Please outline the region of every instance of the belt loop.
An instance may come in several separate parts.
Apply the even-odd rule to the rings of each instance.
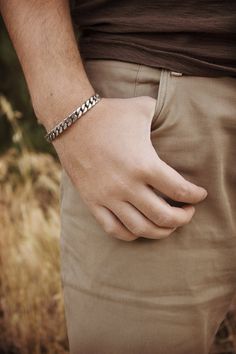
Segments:
[[[179,77],[183,75],[183,73],[174,71],[172,71],[169,73],[173,76],[175,76]]]

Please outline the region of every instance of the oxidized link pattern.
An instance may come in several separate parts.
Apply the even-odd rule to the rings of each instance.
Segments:
[[[45,135],[45,137],[48,142],[52,142],[55,139],[61,134],[70,126],[74,123],[84,114],[88,111],[97,103],[101,100],[100,94],[96,93],[95,93],[80,106],[75,110],[67,117],[62,121],[59,123],[51,130]]]

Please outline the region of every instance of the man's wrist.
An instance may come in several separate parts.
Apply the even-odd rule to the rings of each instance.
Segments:
[[[48,142],[52,142],[58,137],[62,134],[79,119],[97,104],[101,99],[100,95],[98,93],[94,93],[93,95],[88,98],[80,105],[74,110],[66,117],[54,126],[45,136],[45,137]]]
[[[48,131],[67,116],[87,99],[94,94],[95,91],[91,85],[78,85],[78,82],[77,85],[74,89],[72,84],[70,88],[66,85],[62,87],[65,87],[62,93],[61,86],[56,94],[55,88],[52,95],[49,91],[48,94],[43,93],[43,97],[38,96],[33,102],[32,100],[34,110],[39,123],[43,125],[47,131]]]

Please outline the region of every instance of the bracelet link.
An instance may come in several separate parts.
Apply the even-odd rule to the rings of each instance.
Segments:
[[[45,139],[49,142],[51,142],[54,140],[74,123],[97,103],[101,100],[100,94],[96,93],[89,98],[80,106],[75,110],[68,116],[65,118],[52,129],[45,135]]]

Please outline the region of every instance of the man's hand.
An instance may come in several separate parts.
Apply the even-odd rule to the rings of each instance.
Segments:
[[[159,239],[169,236],[176,228],[188,223],[194,214],[194,207],[190,205],[179,207],[170,206],[164,199],[155,194],[152,187],[174,200],[192,204],[198,203],[206,197],[206,191],[202,188],[197,186],[186,180],[173,169],[160,159],[152,145],[150,138],[151,121],[156,100],[147,96],[123,99],[104,98],[72,127],[53,142],[64,168],[83,199],[98,222],[109,235],[128,241],[133,240],[140,236],[148,238]]]
[[[155,194],[154,188],[174,200],[192,204],[199,202],[205,198],[205,190],[187,181],[163,161],[159,159],[150,139],[150,131],[155,102],[153,98],[145,96],[126,99],[114,99],[104,98],[73,126],[55,141],[54,145],[63,166],[94,216],[108,234],[126,240],[132,240],[140,236],[152,238],[162,238],[171,234],[176,228],[190,222],[195,209],[190,205],[179,208],[170,206],[166,201]],[[71,20],[68,0],[20,0],[0,0],[0,9],[23,69],[37,118],[48,130],[61,120],[95,92],[87,77],[78,49]]]

